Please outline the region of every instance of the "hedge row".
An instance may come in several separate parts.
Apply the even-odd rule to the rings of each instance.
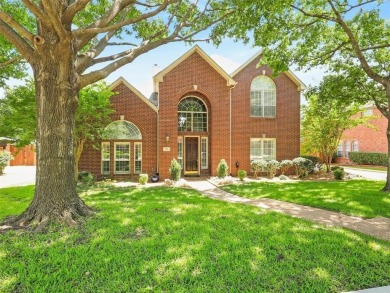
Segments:
[[[378,153],[358,152],[350,152],[349,155],[349,159],[354,163],[360,165],[372,165],[383,166],[387,166],[388,158],[388,154],[386,153]]]

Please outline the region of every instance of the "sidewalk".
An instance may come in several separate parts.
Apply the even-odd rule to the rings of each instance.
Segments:
[[[35,184],[35,180],[36,168],[35,166],[7,166],[4,171],[4,175],[0,175],[0,188],[10,187],[15,186],[22,186]]]
[[[265,198],[263,199],[247,199],[224,191],[216,187],[205,179],[204,181],[189,181],[188,184],[193,188],[199,191],[206,196],[211,198],[233,203],[240,203],[259,207],[268,210],[287,214],[291,216],[308,220],[319,224],[337,226],[347,228],[353,230],[384,240],[390,241],[390,219],[382,217],[375,218],[366,220],[358,217],[349,216],[339,213],[312,207]]]

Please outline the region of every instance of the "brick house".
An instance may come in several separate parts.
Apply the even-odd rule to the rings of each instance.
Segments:
[[[388,120],[386,118],[375,106],[370,104],[365,106],[365,111],[359,114],[363,116],[370,116],[374,117],[367,122],[374,127],[368,127],[364,125],[360,125],[348,130],[344,131],[338,146],[336,163],[350,164],[351,162],[348,157],[350,151],[368,152],[383,153],[387,153],[388,147],[386,132]]]
[[[258,67],[260,53],[254,56],[229,76],[225,71],[199,47],[195,46],[163,70],[154,76],[154,92],[149,100],[121,77],[110,86],[116,94],[110,99],[116,112],[112,116],[112,123],[107,126],[105,136],[101,143],[101,150],[87,148],[83,154],[80,163],[80,170],[89,170],[97,177],[124,178],[131,178],[142,172],[151,175],[158,172],[161,178],[169,178],[169,167],[172,159],[176,158],[183,167],[183,176],[215,175],[217,166],[221,158],[226,160],[232,174],[236,176],[238,168],[250,172],[250,161],[261,156],[276,160],[291,159],[300,156],[300,93],[306,86],[291,72],[284,72],[274,79],[271,69],[266,66]]]

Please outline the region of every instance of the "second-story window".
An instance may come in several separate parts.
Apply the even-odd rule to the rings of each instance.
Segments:
[[[267,117],[274,118],[276,115],[276,88],[275,84],[272,79],[266,76],[259,76],[254,78],[251,84],[251,117]]]

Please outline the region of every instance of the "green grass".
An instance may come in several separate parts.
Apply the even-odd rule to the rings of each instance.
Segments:
[[[390,218],[390,194],[379,191],[384,187],[384,182],[364,180],[350,180],[348,181],[312,182],[305,181],[295,182],[255,182],[239,185],[231,185],[223,187],[224,190],[243,197],[256,199],[261,198],[269,198],[335,211],[345,214],[367,218],[379,217],[380,216]]]
[[[34,192],[35,187],[33,184],[32,186],[14,187],[0,189],[0,220],[6,216],[11,215],[19,214],[25,210],[25,209],[31,201],[33,192]]]
[[[338,228],[326,227],[283,215],[244,205],[226,203],[203,197],[195,191],[160,187],[147,189],[135,188],[114,189],[88,194],[83,200],[100,211],[94,217],[86,221],[79,230],[62,230],[52,227],[50,233],[42,234],[12,231],[0,235],[0,292],[340,292],[388,285],[390,281],[390,242],[376,240],[365,235]],[[7,189],[7,194],[0,188],[0,197],[5,204],[10,196],[10,204],[19,206],[22,211],[27,203],[12,200],[16,195],[25,192],[21,189]],[[26,187],[26,192],[32,188]]]

